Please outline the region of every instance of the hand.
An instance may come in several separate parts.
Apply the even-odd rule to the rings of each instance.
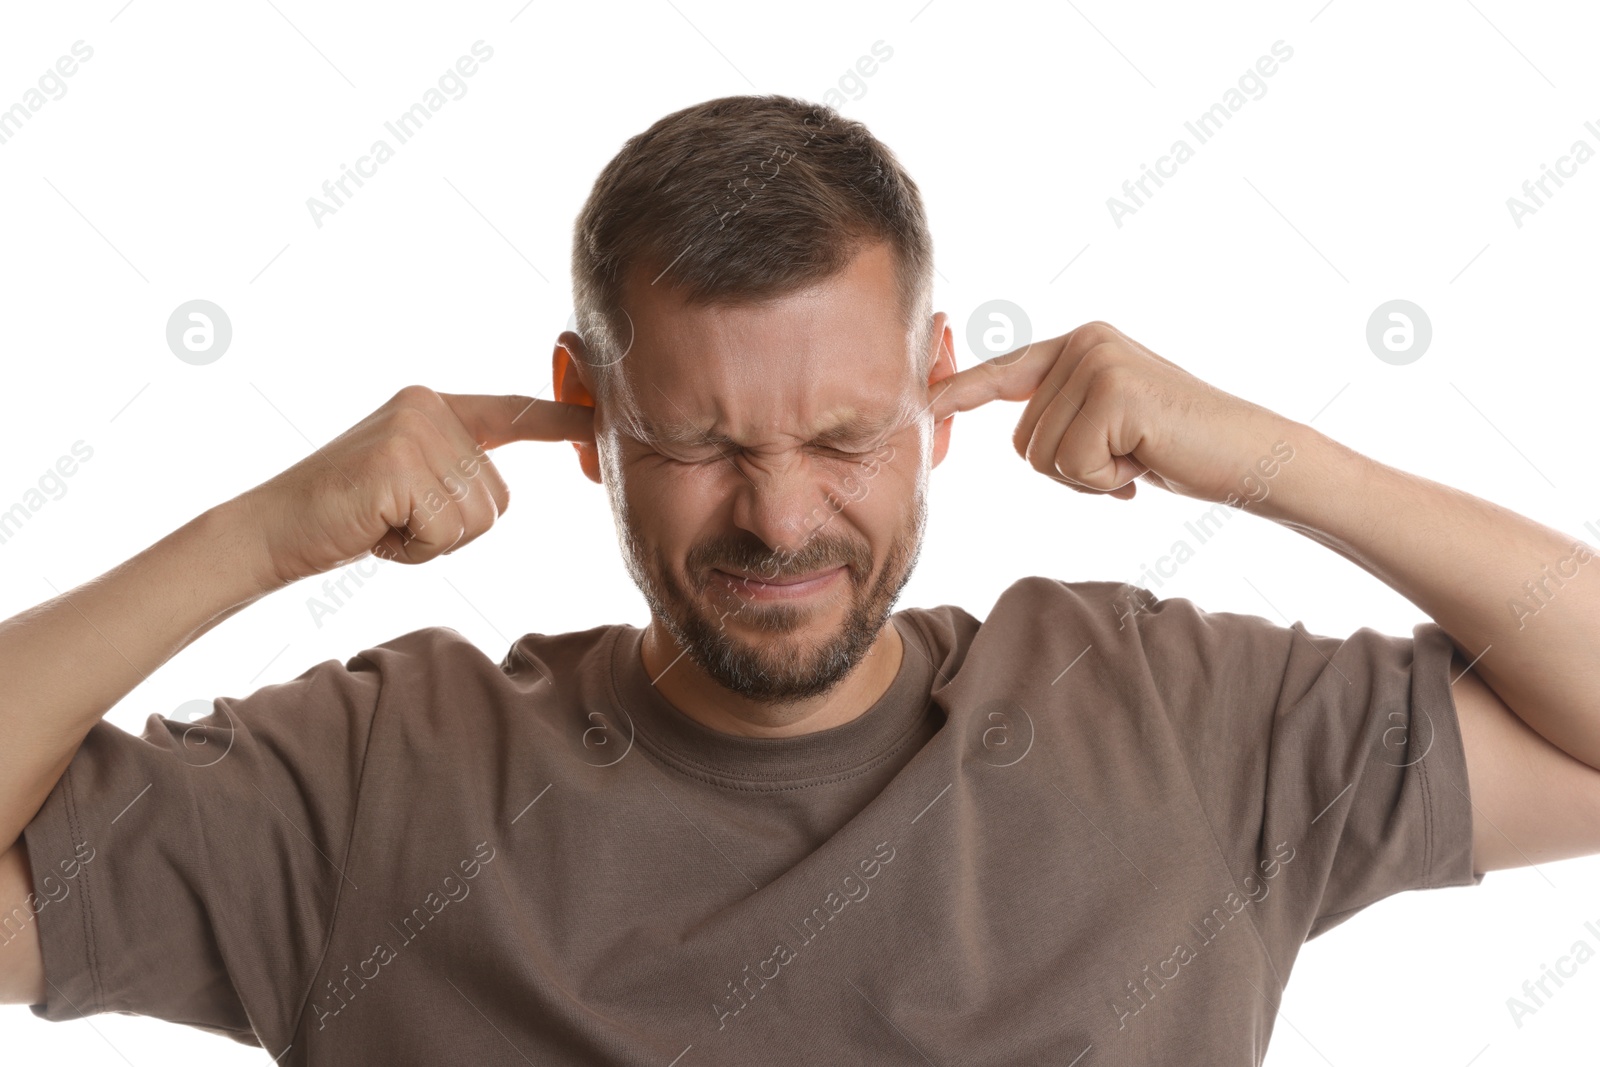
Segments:
[[[356,425],[298,463],[239,498],[264,549],[265,585],[283,585],[336,568],[368,554],[413,565],[449,553],[480,536],[507,509],[510,492],[484,450],[516,440],[593,442],[593,408],[514,395],[441,394],[420,386],[408,386]]]
[[[1096,320],[1054,339],[1036,342],[954,374],[929,386],[935,423],[993,400],[1029,401],[1013,436],[1014,447],[1036,470],[1081,492],[1133,498],[1138,478],[1178,494],[1213,501],[1238,503],[1240,481],[1275,454],[1273,445],[1285,437],[1289,420],[1205,383],[1106,324]]]

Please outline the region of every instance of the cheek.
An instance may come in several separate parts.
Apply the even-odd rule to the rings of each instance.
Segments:
[[[632,524],[649,543],[674,559],[680,559],[697,539],[702,537],[720,507],[719,501],[727,491],[703,471],[670,462],[644,458],[628,465],[624,473],[625,496]]]
[[[879,461],[866,463],[840,474],[833,482],[825,510],[834,522],[846,521],[856,532],[854,536],[867,538],[879,554],[901,534],[918,488],[917,468],[906,464],[905,445],[900,450]]]

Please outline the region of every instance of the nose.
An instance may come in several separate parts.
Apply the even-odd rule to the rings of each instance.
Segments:
[[[831,483],[827,475],[805,460],[792,457],[756,462],[733,461],[743,474],[735,488],[734,523],[762,540],[779,558],[776,563],[785,572],[791,572],[793,560],[806,552],[820,530],[827,525],[836,510],[828,503]]]

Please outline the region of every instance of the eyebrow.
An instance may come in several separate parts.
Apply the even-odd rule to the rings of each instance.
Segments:
[[[704,429],[686,421],[674,421],[658,427],[640,418],[639,427],[647,441],[671,445],[732,445],[737,443],[730,437],[719,431]],[[873,415],[858,414],[814,436],[812,441],[829,442],[875,440],[893,426],[897,420],[897,414],[890,413]]]

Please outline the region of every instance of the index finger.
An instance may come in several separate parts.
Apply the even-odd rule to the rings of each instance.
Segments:
[[[930,405],[936,423],[958,412],[970,410],[996,399],[1023,400],[1032,394],[1053,363],[1052,353],[1059,339],[1031,343],[981,362],[934,383],[929,388],[933,398]]]
[[[513,441],[572,441],[594,443],[593,419],[595,411],[594,407],[537,399],[519,395],[441,394],[443,398],[475,442],[486,448],[494,448]]]

